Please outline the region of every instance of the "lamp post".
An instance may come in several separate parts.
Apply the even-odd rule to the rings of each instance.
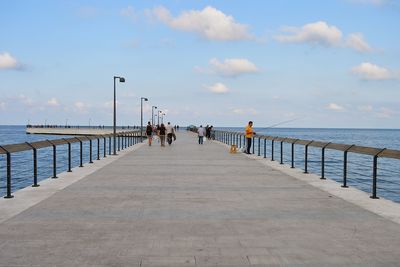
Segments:
[[[157,106],[152,106],[152,125],[154,125],[154,109],[157,109]]]
[[[160,118],[160,113],[162,113],[162,112],[160,109],[157,114],[157,124],[160,125],[160,120],[159,122]]]
[[[167,114],[163,113],[160,115],[162,115],[161,118],[161,122],[163,125],[163,116]]]
[[[141,131],[141,142],[143,142],[143,100],[146,101],[148,101],[148,99],[144,97],[141,97],[141,129],[140,127]]]
[[[125,82],[125,78],[121,77],[114,76],[114,80],[113,78],[114,84],[114,100],[113,104],[114,105],[113,124],[113,143],[114,147],[113,151],[113,155],[117,155],[116,152],[116,79],[119,79],[120,84]]]

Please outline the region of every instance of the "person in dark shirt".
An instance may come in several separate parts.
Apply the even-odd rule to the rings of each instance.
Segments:
[[[148,143],[150,147],[152,143],[153,129],[153,128],[150,122],[148,122],[148,124],[146,128],[146,136],[147,134],[148,142]]]
[[[165,143],[166,129],[164,124],[162,123],[159,129],[158,134],[160,138],[161,143],[161,147],[165,147]]]

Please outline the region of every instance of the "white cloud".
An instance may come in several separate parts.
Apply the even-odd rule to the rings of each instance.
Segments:
[[[390,118],[396,115],[398,113],[388,108],[384,107],[381,108],[379,110],[376,114],[377,117],[380,118]]]
[[[6,52],[2,53],[0,53],[0,69],[14,69],[16,70],[21,69],[21,65],[13,56]]]
[[[1,111],[5,111],[6,109],[6,103],[4,102],[0,102],[0,109]]]
[[[89,108],[89,105],[86,104],[80,101],[78,101],[74,103],[74,111],[78,113],[87,113]]]
[[[335,103],[330,103],[326,108],[330,110],[337,111],[344,111],[345,109],[345,108]]]
[[[373,111],[373,107],[370,105],[366,105],[364,106],[359,106],[358,109],[359,111],[364,112],[371,112]]]
[[[366,42],[362,33],[353,33],[349,34],[346,40],[347,41],[343,40],[343,35],[340,29],[335,26],[330,25],[323,21],[317,21],[319,22],[310,23],[303,26],[301,28],[297,27],[285,27],[280,31],[288,33],[285,35],[278,35],[274,36],[274,39],[280,42],[289,43],[310,43],[314,45],[319,45],[329,47],[347,47],[355,50],[359,52],[369,52],[373,51],[370,45]]]
[[[60,105],[57,99],[53,97],[52,99],[51,97],[51,99],[47,101],[47,106],[52,107],[56,107],[60,106]]]
[[[20,102],[21,103],[25,106],[31,107],[32,105],[33,107],[34,101],[32,99],[22,94],[21,93],[18,97],[18,99]]]
[[[363,35],[360,33],[351,33],[347,38],[346,45],[351,48],[359,52],[370,52],[373,50],[370,46],[364,39]]]
[[[232,112],[237,115],[256,115],[259,113],[253,108],[248,109],[238,108],[234,108],[236,109],[232,109]]]
[[[395,75],[394,75],[387,69],[383,67],[378,66],[368,62],[364,62],[359,65],[352,68],[351,71],[352,73],[361,77],[361,79],[366,80],[386,80],[395,78]]]
[[[215,84],[208,86],[204,86],[211,92],[217,94],[225,94],[229,92],[230,91],[228,87],[221,83],[215,83]]]
[[[327,46],[335,46],[340,44],[342,37],[342,33],[337,27],[328,25],[325,21],[320,21],[313,23],[307,24],[300,28],[292,27],[287,27],[282,30],[290,34],[284,35],[280,35],[273,37],[277,40],[281,42],[294,43],[310,43],[322,45]]]
[[[248,31],[248,26],[243,24],[237,23],[232,16],[227,15],[213,7],[209,6],[206,7],[202,10],[191,10],[182,12],[179,16],[175,17],[172,16],[169,10],[162,6],[152,9],[149,13],[157,19],[170,27],[170,28],[183,31],[196,33],[205,38],[210,40],[229,41],[250,39],[251,35]]]
[[[102,105],[107,109],[113,109],[114,105],[114,101],[112,100],[106,102]],[[118,105],[118,101],[116,101],[117,107]]]
[[[127,6],[129,7],[123,8],[120,10],[120,15],[124,17],[126,17],[134,21],[136,21],[138,19],[138,15],[135,11],[135,9],[131,6]]]
[[[257,73],[259,70],[255,64],[246,59],[225,59],[224,62],[220,62],[218,59],[214,58],[209,61],[209,63],[213,70],[213,72],[220,75],[234,77],[238,76],[242,74],[251,73]]]

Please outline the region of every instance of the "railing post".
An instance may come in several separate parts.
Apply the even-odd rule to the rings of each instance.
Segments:
[[[71,143],[67,140],[63,138],[63,140],[67,142],[68,146],[68,168],[67,172],[72,172],[71,159]]]
[[[297,138],[291,145],[291,168],[295,168],[295,162],[294,164],[295,154],[295,144],[298,140]]]
[[[112,149],[111,140],[111,136],[109,136],[109,155],[111,155],[112,151],[111,153]]]
[[[92,141],[93,140],[89,139],[89,151],[90,149],[89,156],[89,163],[92,164],[93,163],[92,158]]]
[[[79,140],[80,144],[80,163],[79,167],[84,167],[83,164],[83,146],[82,139],[81,141],[78,137],[77,139]]]
[[[120,151],[120,134],[118,134],[118,151]]]
[[[98,136],[97,139],[97,160],[100,160],[100,140]]]
[[[107,155],[106,150],[106,137],[103,136],[103,157],[106,158],[106,153]]]
[[[57,168],[56,161],[56,145],[49,140],[46,140],[52,145],[53,149],[53,174],[52,178],[54,179],[58,178],[57,175],[57,174],[56,171],[57,173],[56,166]]]
[[[242,137],[240,133],[239,138],[239,147],[242,148]]]
[[[280,144],[280,164],[284,164],[283,161],[283,141],[281,141]]]
[[[275,142],[274,137],[271,141],[271,161],[274,161],[274,140]]]
[[[314,141],[309,142],[309,143],[305,145],[305,160],[304,173],[307,174],[308,174],[308,146]]]
[[[72,166],[71,151],[71,144],[72,143],[68,142],[68,172],[72,172],[72,168],[71,164]]]
[[[371,194],[370,198],[375,199],[379,199],[379,197],[377,197],[377,166],[378,156],[387,148],[384,148],[378,153],[374,156],[373,161],[373,177],[372,192],[372,196]]]
[[[264,138],[264,158],[266,158],[266,148],[267,140],[268,139]]]
[[[7,178],[6,191],[6,196],[4,196],[4,198],[9,199],[14,197],[11,192],[11,153],[7,151],[7,150],[0,146],[5,152],[6,150],[7,168]]]
[[[33,183],[32,187],[37,187],[41,186],[37,183],[37,149],[30,144],[31,143],[26,142],[26,144],[30,146],[32,148],[33,152],[33,171],[34,175],[33,179]]]
[[[342,187],[344,188],[348,188],[347,183],[347,156],[349,149],[350,149],[355,145],[351,145],[351,146],[347,148],[344,152],[343,167],[343,183]]]
[[[322,147],[321,156],[321,178],[319,178],[323,180],[327,179],[325,177],[325,150],[328,145],[332,143],[330,142],[329,142],[324,146]]]
[[[255,152],[255,138],[253,135],[252,140],[252,154],[256,153]]]
[[[124,131],[122,134],[122,150],[126,148],[126,135]]]
[[[260,153],[260,143],[261,141],[259,136],[258,138],[258,156],[262,155]]]

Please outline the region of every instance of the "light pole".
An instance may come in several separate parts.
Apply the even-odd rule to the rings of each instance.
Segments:
[[[152,125],[154,125],[154,109],[157,109],[157,106],[152,106]]]
[[[114,76],[114,80],[113,78],[114,84],[114,100],[113,104],[114,105],[113,124],[113,143],[114,147],[113,152],[114,155],[118,155],[116,153],[116,79],[119,79],[119,82],[123,83],[125,82],[125,78],[121,77]]]
[[[157,124],[160,125],[160,121],[159,123],[160,117],[160,113],[162,113],[162,112],[160,109],[157,114]]]
[[[143,142],[143,100],[146,101],[148,101],[148,98],[142,97],[141,98],[141,142]]]
[[[163,116],[167,114],[163,113],[162,112],[161,122],[163,125]]]

